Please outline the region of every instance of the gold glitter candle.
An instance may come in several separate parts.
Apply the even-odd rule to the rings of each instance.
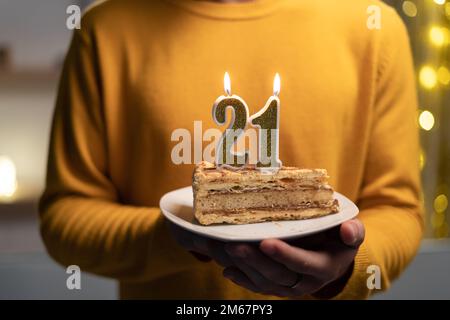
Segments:
[[[243,134],[249,118],[249,111],[248,107],[243,99],[236,95],[231,95],[231,82],[227,71],[224,76],[224,89],[226,94],[219,97],[214,103],[212,112],[214,121],[219,125],[223,125],[227,122],[226,115],[226,111],[229,107],[232,111],[232,117],[230,125],[225,131],[216,148],[216,164],[219,168],[223,166],[230,168],[239,168],[245,165],[248,160],[248,152],[238,153],[233,153],[233,147],[239,137]]]
[[[256,166],[264,171],[271,171],[276,170],[281,167],[282,164],[279,158],[279,124],[280,104],[279,95],[281,83],[278,72],[275,76],[273,86],[273,95],[268,100],[263,108],[257,113],[251,116],[249,120],[252,125],[259,128],[258,162]]]

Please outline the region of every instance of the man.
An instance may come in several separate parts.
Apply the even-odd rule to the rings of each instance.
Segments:
[[[76,31],[64,66],[54,118],[49,156],[47,187],[40,203],[42,236],[51,256],[62,264],[78,264],[82,270],[119,279],[122,298],[271,298],[276,297],[367,298],[372,290],[367,285],[367,267],[377,265],[381,272],[381,288],[386,290],[413,257],[419,245],[423,226],[419,200],[418,137],[415,121],[416,101],[412,63],[407,32],[394,10],[379,2],[374,2],[381,11],[381,30],[367,28],[367,9],[374,1],[258,0],[237,2],[174,0],[111,0],[102,2],[85,13],[80,30]],[[360,209],[359,220],[348,221],[336,229],[310,237],[289,242],[269,238],[259,244],[228,244],[199,237],[166,224],[158,209],[159,198],[166,192],[190,184],[193,166],[172,164],[170,133],[177,128],[192,128],[194,120],[202,120],[204,129],[214,127],[210,114],[211,105],[221,92],[221,80],[225,69],[232,75],[234,91],[246,99],[252,114],[260,108],[271,91],[271,80],[276,71],[282,76],[280,136],[280,157],[285,165],[328,169],[334,188],[356,202]]]

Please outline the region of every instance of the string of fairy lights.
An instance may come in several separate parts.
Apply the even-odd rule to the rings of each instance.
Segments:
[[[449,237],[449,224],[448,213],[449,209],[450,153],[450,54],[449,50],[450,40],[450,0],[418,0],[416,1],[395,1],[394,5],[402,15],[409,30],[416,66],[418,83],[419,103],[418,124],[421,130],[421,142],[422,148],[419,159],[422,172],[423,192],[423,202],[426,212],[427,235],[439,238]]]

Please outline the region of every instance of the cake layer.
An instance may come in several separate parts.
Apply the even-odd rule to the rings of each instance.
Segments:
[[[307,208],[295,210],[281,210],[277,211],[269,210],[248,210],[231,214],[226,211],[218,211],[207,214],[196,212],[196,217],[199,222],[204,225],[219,224],[219,223],[240,224],[255,223],[259,222],[289,220],[299,220],[319,217],[338,212],[338,208],[337,204],[327,208]]]
[[[255,192],[266,191],[281,191],[304,190],[325,190],[332,191],[332,188],[326,184],[322,183],[313,185],[306,185],[300,182],[293,180],[288,181],[285,179],[277,181],[271,181],[264,183],[259,182],[251,183],[218,183],[203,185],[197,187],[196,192],[200,195],[220,194],[235,193]]]
[[[206,190],[229,189],[235,186],[257,187],[261,185],[282,185],[286,187],[291,186],[309,186],[316,187],[321,185],[325,185],[328,179],[327,171],[323,169],[301,169],[290,167],[283,167],[273,174],[263,174],[254,167],[249,166],[241,170],[217,169],[213,164],[202,162],[196,168],[193,179],[193,185],[194,191]]]
[[[330,189],[302,189],[298,190],[283,191],[273,190],[262,190],[249,192],[233,193],[217,193],[207,194],[205,197],[197,196],[195,206],[197,210],[205,211],[220,208],[224,210],[234,210],[242,208],[262,208],[266,207],[287,208],[291,207],[295,208],[309,203],[313,203],[317,206],[326,205],[333,200],[332,196],[334,192]]]

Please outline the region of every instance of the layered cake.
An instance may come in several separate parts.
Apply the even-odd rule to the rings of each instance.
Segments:
[[[203,162],[196,166],[193,177],[194,207],[195,218],[202,224],[206,225],[222,223],[239,224],[253,223],[267,221],[307,219],[337,213],[339,209],[338,201],[333,198],[333,190],[328,183],[328,177],[326,169],[303,169],[292,167],[282,167],[276,173],[270,174],[262,173],[253,166],[247,166],[241,170],[218,169],[213,163]]]

